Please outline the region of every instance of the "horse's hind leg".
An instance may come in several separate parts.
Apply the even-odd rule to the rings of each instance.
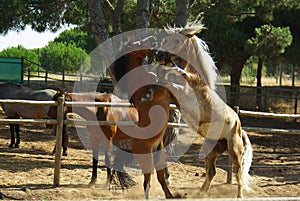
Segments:
[[[69,154],[67,152],[69,140],[68,135],[68,130],[67,125],[64,124],[63,126],[62,139],[63,154],[61,155],[66,156]]]
[[[233,165],[234,163],[236,178],[238,186],[238,196],[236,197],[240,198],[243,197],[243,185],[242,183],[243,179],[241,174],[238,173],[240,173],[240,169],[242,165],[241,163],[242,161],[243,147],[243,143],[242,138],[241,138],[236,134],[235,136],[234,134],[232,140],[228,141],[228,152],[232,161]]]
[[[205,167],[206,171],[205,180],[201,188],[201,190],[203,193],[207,193],[209,191],[211,184],[212,181],[216,173],[216,161],[217,157],[221,155],[222,153],[226,151],[227,146],[226,145],[226,141],[224,140],[219,140],[218,142],[211,140],[206,139],[203,144],[202,146],[208,149],[212,147],[209,146],[214,146],[211,151],[205,158]]]

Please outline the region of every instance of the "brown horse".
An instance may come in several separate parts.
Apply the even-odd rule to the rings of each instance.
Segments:
[[[119,90],[128,94],[128,97],[136,109],[137,109],[139,118],[137,126],[130,135],[134,155],[141,168],[144,175],[144,185],[145,198],[148,200],[149,196],[151,173],[155,167],[158,180],[161,185],[167,199],[173,197],[167,185],[165,177],[165,156],[163,150],[163,138],[167,125],[169,114],[170,92],[159,84],[157,78],[154,74],[148,72],[142,65],[144,59],[150,51],[148,47],[150,47],[151,38],[147,38],[147,39],[131,43],[126,46],[134,49],[137,45],[139,50],[132,51],[116,60],[112,66],[108,70],[113,78],[117,83],[115,87]]]
[[[160,76],[169,81],[167,85],[172,91],[176,97],[183,97],[185,100],[193,92],[198,102],[182,101],[178,103],[183,117],[190,127],[206,139],[203,144],[201,150],[200,155],[205,157],[206,175],[205,181],[201,189],[206,194],[211,186],[211,182],[216,173],[216,158],[227,150],[235,168],[238,187],[238,197],[243,197],[243,188],[249,190],[249,181],[250,177],[248,173],[252,162],[252,147],[246,132],[242,130],[241,123],[238,116],[219,96],[215,90],[215,81],[217,76],[215,63],[209,54],[206,44],[195,35],[203,26],[189,25],[183,28],[171,28],[167,30],[170,34],[165,37],[162,48],[172,54],[171,60],[177,61],[177,66],[173,67],[162,67],[159,72]]]
[[[137,46],[140,50],[133,51],[126,54],[116,60],[109,70],[113,78],[117,82],[117,86],[123,92],[127,93],[129,98],[134,106],[132,112],[128,111],[125,120],[123,108],[119,113],[108,107],[99,108],[91,107],[69,108],[66,110],[77,113],[87,120],[122,121],[127,120],[132,120],[137,121],[137,125],[129,126],[114,125],[106,126],[86,126],[90,135],[92,149],[94,157],[93,162],[93,167],[92,184],[95,180],[97,164],[97,160],[99,147],[99,141],[104,141],[105,150],[109,150],[111,145],[112,140],[131,139],[132,151],[144,174],[144,184],[145,198],[149,199],[150,181],[151,173],[155,167],[158,179],[167,198],[173,197],[167,185],[165,174],[165,169],[166,165],[163,147],[163,138],[167,125],[169,114],[170,94],[168,90],[158,84],[156,76],[141,68],[144,59],[150,51],[148,44],[152,38],[145,38],[147,39],[127,44],[132,47]],[[84,94],[68,93],[65,100],[95,102],[122,102],[122,100],[111,94],[106,94],[110,97],[105,100],[98,94]],[[49,110],[56,112],[54,107]]]

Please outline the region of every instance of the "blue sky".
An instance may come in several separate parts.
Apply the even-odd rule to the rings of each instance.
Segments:
[[[49,41],[51,41],[61,33],[64,29],[69,29],[67,28],[61,29],[55,33],[48,31],[40,33],[34,31],[29,27],[25,27],[27,28],[23,31],[18,32],[14,31],[10,31],[5,35],[0,35],[0,51],[1,51],[6,48],[16,46],[20,44],[21,45],[28,49],[35,48],[39,48],[44,46],[48,44]]]

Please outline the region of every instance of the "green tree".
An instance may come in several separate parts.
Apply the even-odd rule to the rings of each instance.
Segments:
[[[261,81],[263,64],[267,59],[271,60],[278,57],[279,55],[284,53],[286,48],[292,43],[292,36],[289,27],[283,27],[285,28],[277,27],[273,27],[269,25],[264,25],[259,28],[255,28],[255,36],[247,40],[246,46],[246,50],[252,55],[256,56],[258,61],[257,72],[257,107],[260,111],[261,105]]]
[[[59,36],[54,39],[54,42],[57,43],[73,44],[89,53],[97,47],[97,45],[95,41],[88,35],[88,33],[81,30],[77,28],[73,28],[73,29],[63,31],[63,32],[59,34]]]
[[[24,58],[24,62],[25,70],[29,69],[33,70],[37,70],[38,68],[38,64],[37,66],[38,60],[38,55],[36,50],[29,50],[22,46],[23,45],[19,45],[16,47],[12,47],[5,49],[0,52],[0,56],[15,57],[19,57]]]
[[[290,27],[290,30],[293,36],[293,40],[292,44],[288,47],[287,47],[285,52],[283,55],[284,59],[285,59],[284,63],[291,64],[292,64],[299,67],[299,71],[300,69],[300,56],[299,58],[300,52],[300,27],[299,23],[300,15],[300,8],[298,7],[291,8],[293,9],[278,10],[275,12],[274,23],[277,26],[282,27],[286,27],[286,26]]]
[[[255,36],[255,28],[259,28],[264,24],[275,24],[278,18],[282,17],[280,14],[276,14],[279,10],[289,12],[290,8],[299,9],[299,3],[291,0],[286,0],[278,2],[265,0],[261,1],[252,0],[248,1],[229,0],[219,1],[211,1],[207,0],[205,5],[211,5],[204,8],[201,5],[195,4],[190,13],[196,13],[194,9],[197,8],[200,13],[207,28],[207,30],[203,31],[201,35],[211,48],[218,67],[221,69],[225,67],[229,67],[231,80],[231,91],[234,92],[239,91],[239,86],[242,69],[247,61],[252,55],[245,50],[247,40],[254,36]],[[231,105],[238,104],[238,97],[232,94],[230,102]],[[291,18],[288,20],[294,21],[295,26],[299,26],[296,20]]]
[[[82,71],[88,71],[90,67],[89,63],[89,59],[87,53],[80,48],[76,47],[76,45],[75,44],[71,44],[61,43],[50,42],[48,45],[41,49],[41,65],[46,69],[53,72],[75,72],[79,70],[81,66],[81,53],[82,55],[82,61],[86,62],[84,66],[87,67]]]

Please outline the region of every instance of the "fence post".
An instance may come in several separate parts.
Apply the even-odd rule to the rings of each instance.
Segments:
[[[62,77],[63,86],[65,86],[65,70],[63,68]]]
[[[64,120],[64,109],[63,111],[64,103],[64,95],[63,97],[59,97],[58,101],[57,112],[57,116],[56,135],[56,141],[55,158],[54,177],[54,187],[58,187],[60,184],[60,175],[61,161],[62,139],[62,135]]]
[[[48,72],[48,68],[46,68],[45,77],[45,86],[47,86]]]
[[[298,92],[295,88],[294,91],[295,89],[294,94],[295,98],[294,107],[294,114],[297,114],[298,102]]]
[[[27,77],[28,75],[27,81],[28,79],[28,86],[30,82],[30,77],[31,71],[30,73],[30,68],[28,68],[28,73]]]

